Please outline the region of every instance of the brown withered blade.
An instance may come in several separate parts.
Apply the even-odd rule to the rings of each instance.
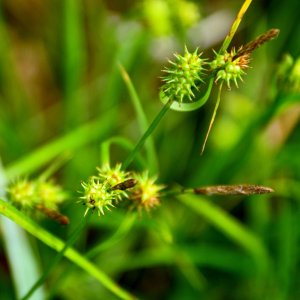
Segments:
[[[137,184],[137,180],[133,179],[130,179],[126,180],[113,186],[111,189],[114,190],[125,190],[133,187]]]
[[[234,61],[237,57],[238,57],[242,56],[246,54],[251,54],[254,50],[258,48],[265,43],[277,37],[280,31],[279,29],[271,29],[269,30],[248,43],[240,48],[237,53],[233,58]]]
[[[195,194],[210,195],[246,195],[265,194],[274,192],[273,188],[263,186],[253,185],[241,184],[239,185],[225,185],[209,186],[205,187],[195,188],[194,191]]]

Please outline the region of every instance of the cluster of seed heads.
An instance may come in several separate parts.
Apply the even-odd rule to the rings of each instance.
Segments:
[[[215,71],[217,72],[215,81],[223,80],[227,83],[228,89],[232,80],[235,84],[238,88],[238,80],[242,80],[242,75],[246,74],[243,70],[248,67],[249,59],[249,55],[245,54],[234,59],[236,53],[234,49],[230,53],[226,52],[223,54],[217,54],[215,51],[215,58],[210,64],[211,70]]]
[[[215,82],[217,83],[223,81],[227,84],[229,89],[232,81],[238,88],[238,80],[242,80],[242,76],[245,74],[245,70],[248,66],[251,53],[263,44],[275,38],[279,33],[279,29],[270,29],[270,30],[243,46],[237,51],[233,48],[230,52],[218,53],[214,52],[215,56],[211,62],[208,62],[200,57],[202,53],[199,54],[197,49],[191,54],[186,47],[183,55],[175,54],[175,61],[169,61],[170,66],[164,69],[163,72],[168,74],[162,77],[161,96],[180,103],[192,101],[190,102],[197,101],[195,94],[199,89],[200,84],[205,83],[206,79],[212,76],[215,77]],[[203,73],[206,69],[207,73]]]
[[[156,178],[149,177],[148,172],[141,173],[122,171],[121,164],[117,164],[113,169],[108,164],[98,169],[98,175],[89,178],[87,182],[82,182],[83,191],[83,195],[81,198],[86,207],[85,216],[89,210],[97,210],[99,215],[104,215],[105,209],[109,210],[114,207],[122,201],[128,200],[130,205],[136,208],[140,212],[143,208],[147,211],[159,205],[159,191],[164,187],[155,183]]]
[[[66,200],[67,195],[60,186],[56,184],[51,181],[22,179],[12,183],[8,189],[8,193],[9,199],[12,203],[26,212],[32,214],[37,214],[37,212],[41,213],[46,216],[59,222],[64,225],[69,223],[68,218],[60,213],[58,209],[59,204]]]

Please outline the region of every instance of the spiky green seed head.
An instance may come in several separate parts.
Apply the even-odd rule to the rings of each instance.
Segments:
[[[36,209],[37,205],[41,205],[46,208],[54,210],[58,210],[58,204],[64,201],[67,197],[67,195],[60,186],[56,184],[51,181],[47,181],[33,180],[22,179],[17,181],[9,186],[8,193],[10,201],[17,206],[28,212]]]
[[[38,181],[36,185],[36,191],[35,191],[38,203],[49,209],[56,210],[58,209],[58,204],[59,204],[66,200],[67,196],[66,192],[62,189],[62,187],[50,181]]]
[[[9,200],[15,205],[26,210],[30,210],[35,206],[37,198],[36,197],[36,187],[35,183],[26,179],[22,179],[17,181],[10,185],[9,189],[8,187],[8,192]]]
[[[95,177],[91,177],[87,182],[82,182],[82,186],[84,190],[83,194],[84,194],[81,198],[83,202],[87,207],[85,214],[85,216],[90,209],[94,210],[97,209],[98,211],[98,215],[104,215],[104,209],[110,210],[110,207],[115,207],[113,206],[123,198],[121,197],[127,197],[126,191],[116,190],[112,190],[110,185],[106,182],[102,182]]]
[[[197,49],[191,54],[185,46],[185,52],[183,56],[175,53],[175,62],[169,60],[170,66],[162,71],[168,74],[161,79],[165,82],[164,83],[161,88],[162,93],[171,100],[181,102],[193,101],[195,97],[194,92],[198,90],[198,86],[202,81],[201,76],[204,70],[204,59],[200,58],[201,54],[199,54]]]
[[[98,215],[104,214],[104,209],[108,210],[120,201],[127,197],[127,191],[120,189],[114,189],[113,187],[129,179],[129,173],[122,170],[121,168],[121,164],[117,164],[116,166],[112,167],[108,164],[102,166],[97,168],[98,174],[99,175],[90,177],[87,182],[82,182],[81,184],[83,188],[83,195],[81,198],[84,204],[87,208],[85,214],[85,216],[90,209],[94,210],[97,209],[98,211]]]
[[[109,164],[106,164],[101,167],[99,167],[97,168],[98,172],[98,177],[102,180],[100,181],[105,181],[112,186],[113,186],[119,183],[128,179],[128,173],[122,170],[121,169],[121,164],[116,164],[116,166],[111,168]]]
[[[132,176],[138,182],[132,189],[129,194],[129,200],[131,200],[133,205],[141,213],[143,209],[148,212],[152,209],[160,205],[160,201],[159,199],[160,195],[160,191],[165,187],[155,183],[157,179],[156,177],[150,177],[148,172],[146,171],[142,173],[133,173]]]
[[[242,70],[248,67],[249,59],[249,55],[247,54],[236,58],[236,52],[233,48],[230,53],[226,52],[222,55],[215,53],[215,58],[210,64],[211,69],[216,71],[216,83],[220,80],[225,81],[229,89],[231,85],[232,80],[238,88],[238,80],[242,80],[242,76],[246,73]]]

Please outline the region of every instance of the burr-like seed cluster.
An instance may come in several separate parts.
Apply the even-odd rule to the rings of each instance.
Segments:
[[[185,52],[183,56],[176,54],[174,55],[176,59],[175,62],[169,60],[170,66],[162,71],[168,74],[161,79],[165,82],[164,83],[161,88],[161,89],[165,96],[172,100],[180,102],[194,101],[195,96],[194,92],[198,90],[198,86],[201,81],[201,75],[204,69],[204,60],[200,58],[201,54],[199,54],[197,49],[192,54],[185,47]]]

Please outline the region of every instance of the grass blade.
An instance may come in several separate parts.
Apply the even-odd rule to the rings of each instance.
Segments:
[[[136,145],[134,149],[123,163],[122,168],[125,169],[129,166],[144,144],[147,139],[152,133],[160,122],[161,120],[169,109],[170,109],[170,105],[171,105],[173,101],[169,100],[170,101],[166,103],[161,110],[154,119],[147,130],[146,131]]]
[[[129,151],[129,152],[133,150],[134,148],[134,144],[132,143],[126,138],[120,136],[116,136],[105,140],[102,144],[101,142],[100,155],[100,161],[101,165],[103,165],[107,163],[110,163],[110,148],[112,144],[115,144],[124,149]],[[146,165],[146,164],[145,160],[140,156],[142,155],[137,155],[136,160],[137,165],[142,169],[145,169]]]
[[[243,17],[246,12],[252,1],[253,0],[245,0],[230,30],[230,31],[226,37],[219,51],[219,53],[222,53],[226,51],[230,44],[236,32]]]
[[[41,227],[11,205],[8,203],[0,199],[0,213],[12,220],[38,239],[50,247],[57,251],[61,251],[65,247],[65,243]],[[135,299],[133,296],[119,286],[110,278],[80,254],[72,248],[69,248],[65,251],[64,256],[95,278],[109,290],[116,295],[122,299]]]
[[[25,233],[22,229],[10,220],[0,215],[0,226],[3,237],[5,251],[7,256],[13,279],[17,297],[20,298],[28,289],[40,275],[39,267],[31,246]],[[2,167],[0,160],[0,197],[4,198],[5,194],[6,179]],[[43,288],[39,288],[36,293],[32,298],[32,300],[36,300],[45,299],[44,291]],[[26,272],[22,272],[21,270],[26,270]]]
[[[129,76],[124,67],[120,64],[119,65],[120,71],[128,90],[130,97],[131,100],[136,112],[139,125],[142,131],[142,133],[146,131],[149,125],[145,114],[142,107],[141,102],[133,84]],[[152,137],[150,136],[145,144],[149,169],[150,174],[156,174],[158,171],[158,161]]]
[[[258,237],[249,230],[242,225],[239,221],[231,216],[225,211],[216,205],[208,201],[203,198],[199,198],[190,194],[189,196],[183,196],[177,197],[180,201],[202,217],[210,224],[217,228],[232,240],[238,244],[242,247],[254,258],[257,263],[258,267],[265,271],[268,265],[269,261],[269,257],[267,252],[264,246]]]
[[[6,168],[6,175],[8,179],[11,179],[18,176],[21,176],[34,171],[40,167],[47,163],[58,155],[67,150],[74,150],[84,145],[93,140],[101,139],[103,137],[109,132],[110,132],[113,126],[111,120],[113,120],[115,114],[115,110],[111,110],[106,112],[105,116],[100,119],[85,124],[65,135],[43,146],[22,158],[18,161],[11,164]]]

